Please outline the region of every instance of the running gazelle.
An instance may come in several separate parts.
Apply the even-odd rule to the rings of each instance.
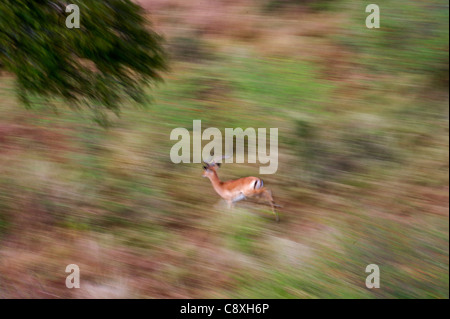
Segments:
[[[217,168],[219,168],[222,163],[216,163],[215,159],[209,161],[204,161],[205,165],[203,167],[204,170],[202,175],[210,180],[214,189],[223,199],[227,201],[229,208],[232,208],[235,202],[239,201],[248,197],[255,197],[257,196],[262,197],[268,201],[272,209],[272,211],[278,223],[279,219],[278,213],[275,211],[275,207],[280,205],[275,204],[270,190],[264,187],[262,179],[253,176],[245,177],[239,179],[222,182],[217,175]]]

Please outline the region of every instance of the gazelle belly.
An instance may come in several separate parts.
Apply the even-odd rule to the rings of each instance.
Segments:
[[[232,199],[232,202],[236,202],[246,198],[246,196],[242,193],[239,194]]]

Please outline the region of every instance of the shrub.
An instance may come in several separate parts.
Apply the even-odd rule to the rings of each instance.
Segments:
[[[66,27],[65,1],[5,0],[0,2],[0,65],[15,75],[19,97],[24,104],[30,106],[35,95],[47,98],[58,98],[67,101],[70,105],[90,108],[96,116],[96,120],[101,124],[107,123],[104,111],[108,110],[118,113],[122,102],[126,97],[143,104],[146,100],[145,86],[161,79],[160,72],[166,70],[165,53],[163,49],[161,36],[148,29],[143,9],[129,0],[112,0],[106,1],[88,0],[84,1],[78,0],[70,1],[80,7],[81,24],[79,29],[70,29]]]

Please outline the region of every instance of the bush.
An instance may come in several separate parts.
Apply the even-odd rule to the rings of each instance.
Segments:
[[[391,162],[396,160],[392,147],[392,141],[387,140],[385,135],[375,133],[359,127],[343,127],[334,129],[335,134],[331,136],[324,136],[319,129],[313,123],[303,120],[296,121],[296,135],[297,137],[296,150],[302,164],[302,176],[307,178],[310,182],[321,187],[327,181],[337,181],[345,176],[350,177],[351,175],[366,172],[372,167],[383,162]]]
[[[31,105],[33,96],[63,99],[71,105],[90,108],[96,116],[96,120],[102,124],[107,123],[104,111],[109,110],[118,114],[122,100],[129,98],[142,104],[146,101],[145,86],[161,79],[160,72],[166,69],[165,54],[162,44],[162,38],[156,33],[148,29],[143,9],[129,0],[111,0],[107,1],[87,0],[75,0],[70,2],[80,7],[81,24],[79,29],[68,29],[65,24],[66,15],[65,11],[66,1],[4,0],[0,2],[0,65],[16,76],[17,90],[21,101],[26,105]]]
[[[331,0],[268,0],[265,5],[265,11],[269,11],[281,9],[291,6],[304,6],[311,10],[316,11],[323,11],[330,10],[335,1]]]
[[[449,39],[448,22],[449,16],[448,1],[440,0],[434,0],[429,2],[400,0],[396,1],[387,1],[383,0],[376,3],[380,8],[380,29],[369,29],[364,26],[364,22],[368,14],[364,9],[366,4],[349,5],[349,14],[353,21],[346,27],[348,33],[338,39],[342,44],[353,51],[357,52],[362,57],[359,62],[363,64],[371,72],[377,72],[392,75],[400,73],[420,74],[432,80],[435,85],[445,89],[448,85],[448,61]]]
[[[212,58],[212,55],[207,51],[206,46],[203,41],[196,37],[184,36],[176,37],[169,41],[169,48],[172,55],[174,59],[182,61],[191,62],[200,62],[203,60],[208,60]]]

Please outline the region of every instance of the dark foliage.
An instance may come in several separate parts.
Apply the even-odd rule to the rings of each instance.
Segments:
[[[166,69],[165,53],[162,44],[162,38],[149,28],[142,8],[128,0],[74,0],[70,2],[80,7],[80,28],[67,29],[65,22],[70,13],[65,13],[66,1],[32,0],[1,0],[0,5],[0,66],[15,75],[20,99],[28,106],[33,104],[33,96],[62,99],[72,107],[89,108],[94,112],[96,120],[103,125],[107,124],[106,111],[110,110],[118,114],[123,100],[129,98],[141,104],[146,102],[145,87],[161,79],[160,72]]]

